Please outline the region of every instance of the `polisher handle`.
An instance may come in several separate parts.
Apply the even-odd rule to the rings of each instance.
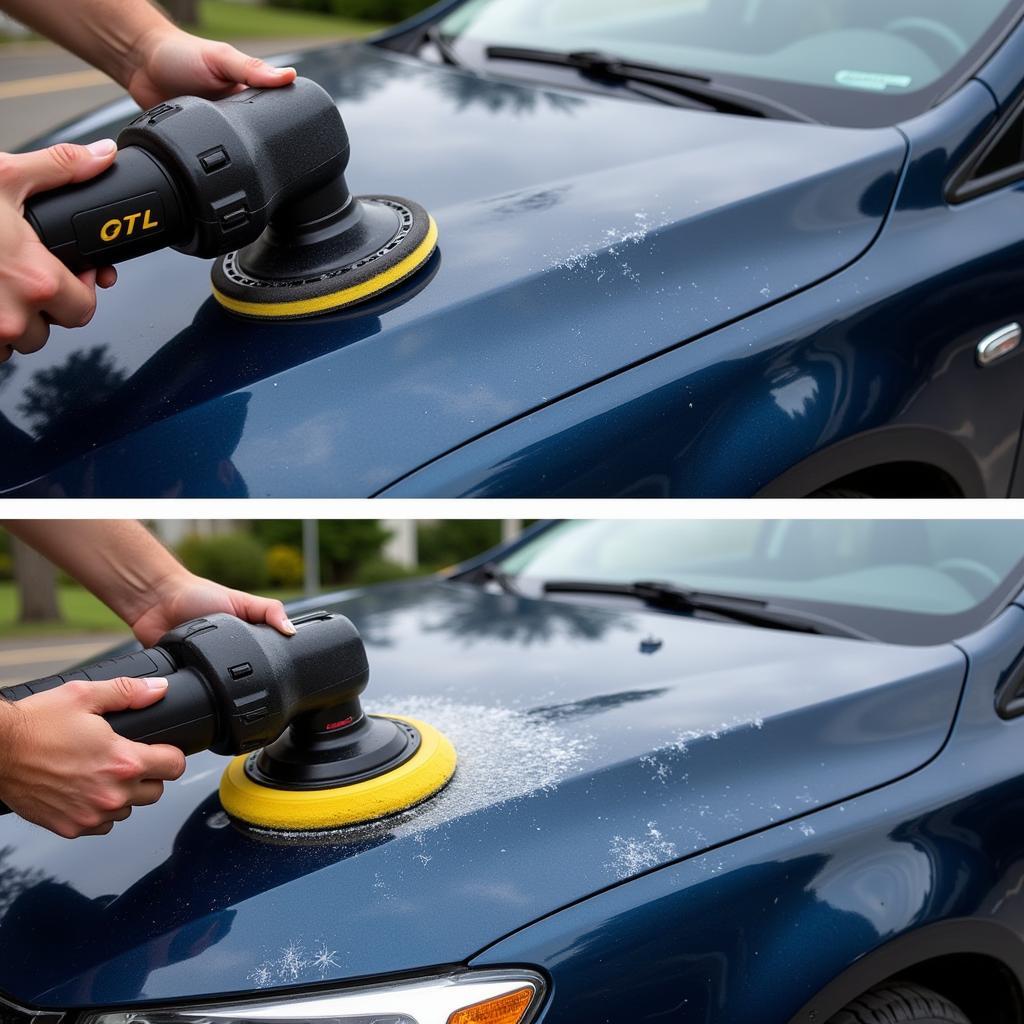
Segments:
[[[97,681],[120,677],[166,676],[169,686],[163,698],[147,708],[113,713],[104,716],[115,732],[138,742],[171,744],[190,754],[207,748],[221,754],[246,753],[274,741],[297,716],[313,717],[335,706],[345,707],[357,699],[368,681],[368,666],[364,646],[354,625],[344,616],[320,611],[292,620],[297,632],[288,638],[270,626],[247,623],[222,612],[188,622],[165,634],[156,646],[55,675],[0,690],[0,699],[17,701],[76,680]]]
[[[123,676],[142,678],[149,676],[165,676],[168,681],[168,688],[163,698],[147,708],[110,713],[103,716],[115,732],[136,742],[172,744],[189,754],[208,748],[215,737],[216,719],[211,695],[199,676],[191,669],[178,669],[161,649],[155,648],[136,652],[100,662],[66,673],[33,680],[0,691],[0,696],[9,701],[16,701],[60,686],[72,680],[97,681]]]
[[[121,677],[167,676],[168,688],[163,698],[148,708],[110,713],[103,716],[115,732],[134,741],[152,744],[165,743],[175,746],[190,754],[208,748],[213,741],[216,723],[211,696],[199,676],[191,669],[177,670],[162,650],[149,649],[96,663],[67,673],[41,678],[0,690],[0,698],[13,702],[56,688],[72,680],[97,681]],[[8,813],[10,809],[0,801],[0,815]]]
[[[186,221],[183,203],[173,180],[161,163],[143,149],[131,146],[119,151],[116,162],[97,178],[34,195],[25,203],[25,216],[47,249],[75,273],[100,266],[111,265],[184,241],[191,233]]]

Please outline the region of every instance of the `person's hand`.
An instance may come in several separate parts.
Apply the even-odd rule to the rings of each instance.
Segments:
[[[246,55],[228,43],[204,40],[168,24],[151,31],[136,42],[132,56],[135,67],[125,84],[132,98],[144,109],[171,98],[182,95],[196,95],[211,99],[219,98],[248,87],[275,87],[290,84],[296,77],[295,68],[275,68],[260,59]]]
[[[165,579],[154,591],[152,604],[129,623],[139,641],[145,646],[153,645],[169,630],[192,619],[218,612],[225,612],[252,623],[267,623],[286,636],[294,635],[295,631],[280,601],[261,597],[229,588],[182,570]]]
[[[92,317],[96,306],[96,286],[109,287],[117,280],[113,267],[75,275],[47,250],[23,216],[24,201],[33,194],[93,178],[113,164],[117,145],[109,138],[84,146],[62,143],[43,150],[18,155],[0,153],[0,335],[0,363],[6,362],[14,352],[26,354],[39,350],[47,342],[51,323],[70,328],[86,325]]]
[[[74,681],[9,704],[0,700],[0,798],[17,814],[65,838],[105,834],[132,813],[132,807],[155,803],[162,795],[164,782],[178,779],[186,768],[183,751],[169,745],[136,743],[115,733],[101,715],[108,712],[145,708],[165,696],[167,679],[120,678],[104,681]]]

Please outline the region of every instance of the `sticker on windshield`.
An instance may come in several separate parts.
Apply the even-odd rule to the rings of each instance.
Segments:
[[[835,73],[835,81],[839,84],[867,90],[882,92],[891,87],[905,89],[909,87],[912,81],[911,76],[849,70],[841,70]]]

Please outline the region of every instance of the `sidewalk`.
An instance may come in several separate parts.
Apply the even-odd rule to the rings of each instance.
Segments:
[[[91,660],[112,646],[131,638],[127,632],[121,634],[103,633],[92,633],[0,640],[0,686],[5,686],[57,673],[71,665]]]

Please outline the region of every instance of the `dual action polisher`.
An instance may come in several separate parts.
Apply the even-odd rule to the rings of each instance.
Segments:
[[[239,315],[263,319],[307,317],[338,310],[378,295],[410,277],[427,262],[437,246],[437,228],[431,216],[416,202],[393,196],[352,196],[344,179],[351,149],[344,123],[331,97],[316,83],[300,77],[287,87],[259,90],[250,89],[217,101],[182,96],[139,114],[117,137],[119,152],[114,165],[95,179],[36,195],[27,201],[24,214],[46,247],[74,272],[115,264],[168,246],[201,258],[218,257],[212,272],[214,297],[223,307]]]
[[[16,701],[73,680],[100,680],[123,676],[164,676],[169,682],[164,698],[148,708],[107,714],[106,719],[117,733],[139,742],[172,744],[188,754],[204,750],[233,755],[220,784],[220,801],[229,815],[244,822],[277,830],[326,830],[380,819],[418,805],[445,787],[456,769],[456,752],[446,737],[428,724],[406,718],[363,714],[359,697],[367,685],[369,671],[364,646],[354,625],[342,615],[319,612],[292,620],[297,634],[288,638],[267,625],[252,625],[226,614],[216,614],[184,624],[165,635],[156,646],[69,672],[0,690],[0,697]]]

